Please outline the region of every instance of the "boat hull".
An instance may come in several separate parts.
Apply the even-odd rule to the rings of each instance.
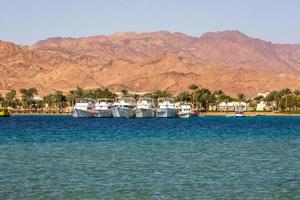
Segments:
[[[151,118],[155,117],[155,114],[154,110],[150,109],[137,109],[135,113],[136,118]]]
[[[177,111],[176,109],[168,108],[164,108],[162,109],[158,109],[156,115],[156,117],[161,118],[175,118],[177,115]]]
[[[193,117],[193,113],[189,112],[184,112],[186,113],[180,113],[177,115],[181,118],[188,118]]]
[[[10,117],[10,113],[4,113],[0,112],[0,117]]]
[[[125,108],[115,107],[113,108],[112,109],[112,114],[114,118],[133,118],[135,113],[134,110],[129,109]]]
[[[95,111],[94,117],[101,118],[111,118],[112,116],[112,111],[109,109],[105,110],[96,110],[96,113]]]
[[[78,118],[89,118],[94,117],[94,113],[92,111],[88,110],[76,109],[77,108],[73,109],[72,114],[73,117]]]
[[[226,114],[226,117],[247,117],[243,114]]]

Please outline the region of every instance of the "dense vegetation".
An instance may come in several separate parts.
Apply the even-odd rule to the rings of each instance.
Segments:
[[[264,100],[271,108],[273,110],[290,112],[298,110],[300,107],[300,90],[296,90],[292,91],[288,88],[277,91],[271,91],[266,97],[260,96],[254,97],[256,98],[247,99],[244,94],[237,94],[236,98],[226,95],[222,90],[212,91],[206,88],[200,87],[194,84],[189,86],[187,91],[181,93],[174,97],[176,101],[190,102],[195,106],[207,111],[211,105],[216,109],[214,110],[219,110],[219,104],[222,102],[229,102],[233,101],[249,103],[250,107],[256,108],[256,104]],[[19,90],[22,98],[18,99],[16,90],[11,90],[3,96],[0,93],[0,104],[4,107],[10,107],[16,109],[40,109],[44,108],[55,109],[63,109],[74,105],[77,99],[93,99],[108,98],[112,99],[118,96],[108,89],[85,90],[77,86],[76,90],[72,90],[66,93],[59,91],[46,95],[42,99],[34,98],[38,94],[38,90],[35,88],[23,88]],[[162,97],[173,97],[169,91],[156,90],[152,93],[145,94],[142,96],[154,98],[156,100]],[[123,96],[133,97],[137,100],[140,96],[137,94],[131,94],[126,90],[122,90]]]

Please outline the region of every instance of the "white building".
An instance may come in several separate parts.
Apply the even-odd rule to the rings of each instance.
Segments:
[[[247,110],[248,106],[246,102],[231,102],[225,103],[227,102],[221,102],[219,105],[220,112],[221,111],[235,111],[238,107],[242,107],[245,110]]]
[[[258,103],[257,102],[256,110],[258,111],[262,111],[269,110],[269,108],[266,103],[267,102],[261,101]]]
[[[270,108],[265,101],[261,100],[263,101],[257,102],[256,110],[259,111],[265,111],[270,110]],[[263,98],[268,97],[266,96],[270,93],[269,92],[265,93],[260,93],[260,91],[257,95],[257,97],[262,96]]]
[[[257,96],[261,96],[265,98],[269,93],[270,92],[264,93],[260,93],[260,91],[257,95]]]
[[[40,96],[34,96],[33,99],[35,101],[43,101],[43,98]]]

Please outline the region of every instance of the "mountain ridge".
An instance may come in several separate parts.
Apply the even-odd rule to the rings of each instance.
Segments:
[[[282,44],[276,44],[259,39],[252,38],[238,31],[226,31],[206,33],[199,37],[194,37],[181,33],[161,31],[149,33],[121,32],[107,36],[101,35],[76,38],[67,38],[57,37],[39,41],[31,46],[18,45],[0,40],[0,68],[2,72],[0,76],[0,90],[32,86],[37,87],[44,93],[60,90],[67,91],[78,86],[89,88],[106,87],[116,90],[124,88],[137,91],[152,91],[156,89],[168,89],[175,93],[187,90],[187,86],[192,83],[213,89],[221,89],[230,94],[234,94],[242,92],[249,96],[253,96],[258,92],[264,92],[285,87],[294,88],[300,88],[300,45]]]

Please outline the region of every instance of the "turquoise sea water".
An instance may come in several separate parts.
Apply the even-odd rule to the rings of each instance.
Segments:
[[[18,116],[7,118],[0,118],[0,199],[179,199],[300,199],[300,117],[257,117],[241,118],[207,117],[187,119],[77,119],[67,116]]]

